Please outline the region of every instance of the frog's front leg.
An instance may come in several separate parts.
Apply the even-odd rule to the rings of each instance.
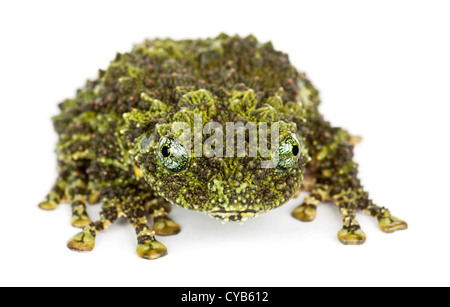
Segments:
[[[153,220],[153,229],[156,235],[161,236],[168,236],[178,234],[180,231],[180,226],[174,221],[170,218],[168,216],[171,210],[170,204],[167,201],[160,197],[155,199],[146,206],[147,211]]]
[[[66,168],[64,172],[61,172],[52,189],[43,201],[39,205],[39,207],[45,210],[54,210],[61,202],[66,201],[71,203],[72,211],[72,215],[71,224],[75,227],[82,228],[91,222],[86,210],[87,190],[87,182],[88,182],[86,174],[81,171],[68,169]]]
[[[315,215],[315,209],[319,202],[330,199],[338,206],[342,218],[343,226],[337,235],[340,242],[346,245],[362,245],[366,240],[366,236],[356,219],[357,210],[361,210],[377,219],[380,229],[386,233],[391,233],[400,230],[408,229],[407,223],[391,215],[388,209],[375,205],[368,197],[361,187],[355,188],[350,188],[345,190],[331,186],[328,187],[328,193],[324,190],[322,185],[320,189],[314,189],[310,195],[306,196],[302,205],[294,209],[293,216],[302,221],[310,221],[314,219]],[[340,189],[342,191],[334,195],[333,192]],[[317,191],[321,191],[319,194]]]
[[[316,206],[322,201],[331,200],[337,205],[340,211],[344,227],[338,233],[338,239],[344,244],[361,245],[367,240],[365,235],[356,219],[356,210],[361,210],[376,218],[382,231],[389,233],[407,228],[407,223],[392,216],[386,208],[377,206],[369,199],[368,194],[363,188],[357,175],[357,165],[353,160],[353,139],[346,131],[339,128],[331,127],[329,123],[320,118],[316,121],[311,123],[309,128],[312,132],[307,139],[307,143],[311,159],[308,171],[314,176],[314,183],[311,189],[311,194],[307,196],[302,204],[294,210],[293,216],[302,221],[310,221],[314,219]]]
[[[167,255],[167,248],[161,243],[155,239],[155,232],[149,228],[147,220],[145,216],[145,206],[141,202],[139,198],[129,201],[124,202],[124,213],[127,219],[134,228],[136,233],[137,237],[138,244],[136,249],[138,256],[144,259],[154,260]]]
[[[366,234],[362,231],[360,226],[356,219],[357,204],[353,203],[340,203],[338,206],[340,211],[343,223],[343,227],[338,233],[338,238],[340,242],[346,245],[359,245],[363,244],[366,240]]]
[[[326,192],[322,186],[318,185],[313,187],[309,195],[305,196],[305,198],[303,202],[300,206],[296,207],[292,213],[294,217],[304,222],[309,222],[314,220],[316,216],[316,209],[320,202],[327,200],[328,196]]]
[[[339,208],[343,222],[343,228],[338,233],[338,238],[343,244],[350,245],[359,245],[364,243],[366,239],[364,232],[360,228],[359,224],[356,219],[356,213],[358,206],[354,203],[340,202],[338,197],[335,201]],[[304,222],[309,222],[314,220],[316,216],[316,209],[319,203],[330,199],[330,195],[327,191],[327,186],[320,185],[312,189],[310,194],[306,196],[302,204],[293,210],[292,216]]]
[[[295,208],[292,214],[295,218],[304,222],[308,222],[313,221],[316,217],[316,209],[318,205],[322,200],[318,198],[313,194],[306,196],[303,203],[299,206]]]
[[[67,244],[68,248],[75,251],[86,252],[92,251],[95,245],[95,240],[98,233],[105,230],[117,220],[122,214],[122,210],[121,205],[118,199],[116,198],[109,199],[105,198],[100,215],[100,219],[94,222],[90,222],[88,225],[84,226],[83,231],[77,234],[69,240]]]

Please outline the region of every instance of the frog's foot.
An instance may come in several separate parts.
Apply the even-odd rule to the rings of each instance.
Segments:
[[[180,231],[180,226],[175,222],[171,219],[166,216],[160,216],[154,218],[153,230],[154,230],[156,235],[163,236],[168,236],[178,234]]]
[[[155,236],[155,231],[150,230],[147,225],[147,223],[142,216],[140,224],[133,224],[136,230],[137,236],[138,245],[136,250],[139,257],[144,259],[153,260],[157,259],[166,255],[167,255],[167,248],[161,243],[155,239],[154,234]]]
[[[362,230],[360,229],[348,229],[344,228],[338,232],[338,237],[339,241],[345,245],[360,245],[364,244],[366,240],[366,236]]]
[[[349,216],[348,216],[344,218],[344,225],[342,229],[338,232],[338,238],[340,242],[346,245],[362,245],[366,240],[366,236],[355,219]]]
[[[379,207],[373,204],[372,204],[363,210],[368,214],[377,218],[379,224],[379,228],[386,233],[392,233],[399,230],[404,230],[408,228],[408,226],[406,222],[395,217],[391,215],[389,210],[383,207]]]
[[[101,198],[101,192],[97,190],[90,190],[87,197],[87,200],[89,204],[95,204],[100,202]]]
[[[54,210],[62,200],[64,193],[66,185],[66,183],[62,178],[58,178],[55,183],[51,190],[48,194],[43,201],[38,204],[39,207],[44,210]]]
[[[162,236],[166,236],[178,234],[180,231],[180,226],[174,221],[168,217],[168,215],[171,209],[170,205],[165,201],[157,200],[153,206],[148,208],[147,210],[152,218],[153,220],[153,229],[156,235]]]
[[[89,224],[91,221],[87,213],[85,203],[82,201],[74,201],[72,204],[72,217],[71,222],[72,226],[79,228],[82,228]]]
[[[155,231],[151,230],[148,225],[147,219],[145,215],[145,209],[142,209],[142,200],[134,199],[134,201],[126,202],[123,204],[124,208],[124,214],[130,223],[135,229],[138,244],[136,251],[138,256],[143,259],[154,260],[167,255],[167,248],[161,243],[155,239]],[[170,229],[175,229],[173,225],[167,224],[166,211],[162,211],[161,218],[165,218],[155,222],[158,228],[164,230],[168,233]],[[150,215],[154,217],[155,211],[151,210]]]
[[[167,249],[163,244],[158,241],[154,239],[148,239],[146,240],[139,240],[138,243],[137,250],[136,250],[139,257],[144,259],[153,260],[157,259],[166,255],[167,255]]]
[[[71,222],[72,226],[78,228],[82,228],[91,222],[90,218],[86,215],[76,215],[72,216]]]
[[[303,204],[297,207],[296,207],[292,213],[293,217],[301,221],[307,222],[312,221],[315,219],[316,215],[316,205]]]
[[[70,249],[75,251],[86,252],[92,251],[95,246],[95,239],[98,233],[99,232],[105,230],[116,221],[120,214],[120,204],[115,202],[116,201],[108,200],[102,205],[102,209],[100,213],[100,219],[95,222],[90,222],[88,225],[84,226],[83,231],[77,234],[68,241],[67,246]]]
[[[380,229],[384,232],[387,233],[391,233],[400,230],[404,230],[408,228],[408,226],[406,222],[395,217],[391,216],[386,216],[378,219]]]
[[[72,250],[82,252],[87,252],[92,251],[95,245],[95,235],[93,235],[89,232],[84,231],[79,233],[70,239],[67,244],[67,247]]]
[[[45,200],[41,202],[38,205],[41,209],[50,211],[51,210],[55,210],[58,205],[58,203],[54,201],[49,200]]]
[[[296,207],[292,213],[293,217],[299,220],[306,222],[313,221],[316,216],[316,210],[317,206],[320,202],[325,200],[325,196],[321,188],[317,188],[312,190],[310,194],[306,196],[301,206]]]

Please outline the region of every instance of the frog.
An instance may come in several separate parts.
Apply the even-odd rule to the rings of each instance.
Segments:
[[[159,237],[179,234],[181,226],[170,217],[171,206],[201,212],[220,221],[241,223],[280,207],[303,192],[307,195],[292,212],[293,218],[305,222],[314,221],[319,203],[332,202],[338,207],[343,225],[337,234],[338,241],[346,245],[362,245],[367,239],[356,218],[356,212],[361,211],[375,218],[385,234],[408,228],[407,223],[393,216],[388,209],[374,203],[358,178],[358,166],[354,159],[354,147],[361,139],[342,128],[333,126],[319,111],[320,99],[318,90],[303,72],[296,69],[286,54],[275,49],[272,42],[259,42],[253,35],[245,36],[221,34],[216,37],[203,39],[148,39],[133,46],[131,51],[117,54],[106,69],[98,71],[98,78],[87,80],[85,86],[77,90],[75,97],[63,100],[58,106],[60,113],[52,118],[58,140],[56,145],[57,177],[51,190],[38,206],[45,210],[52,210],[62,203],[70,203],[72,210],[71,224],[81,230],[68,241],[67,247],[73,251],[88,252],[93,250],[98,236],[120,218],[126,219],[134,228],[137,240],[136,254],[143,259],[155,260],[166,255],[168,250]],[[101,207],[97,220],[89,217],[87,207],[99,203]],[[182,129],[174,129],[174,123],[182,123]]]

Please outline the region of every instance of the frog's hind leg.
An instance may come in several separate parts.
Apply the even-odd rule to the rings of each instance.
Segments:
[[[171,210],[170,204],[162,198],[156,198],[146,205],[146,209],[153,220],[153,229],[157,235],[162,236],[168,236],[178,234],[180,231],[180,226],[174,221],[170,218],[168,216]]]
[[[161,243],[155,239],[155,232],[149,228],[145,213],[145,204],[142,198],[138,197],[133,197],[135,198],[125,200],[124,205],[124,214],[127,219],[134,228],[137,236],[137,240],[138,244],[136,249],[138,256],[144,259],[154,260],[167,255],[167,248]]]
[[[105,230],[119,218],[122,214],[122,209],[119,201],[116,197],[112,199],[105,199],[100,214],[100,220],[93,222],[91,222],[82,229],[84,230],[73,237],[68,241],[67,245],[69,249],[77,251],[84,252],[92,251],[95,245],[95,239],[98,233],[99,232]]]

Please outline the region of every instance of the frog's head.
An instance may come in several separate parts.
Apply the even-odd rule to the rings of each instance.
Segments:
[[[289,112],[278,112],[277,109],[287,107],[277,94],[259,104],[252,91],[235,91],[222,97],[215,97],[205,89],[184,93],[175,107],[144,96],[150,103],[150,111],[144,112],[136,110],[124,116],[130,129],[136,135],[134,145],[136,164],[139,168],[138,172],[157,193],[171,203],[184,208],[203,212],[216,218],[226,221],[244,221],[263,212],[276,208],[288,201],[300,188],[303,177],[304,167],[308,160],[303,138],[297,130],[297,125],[283,117]]]

